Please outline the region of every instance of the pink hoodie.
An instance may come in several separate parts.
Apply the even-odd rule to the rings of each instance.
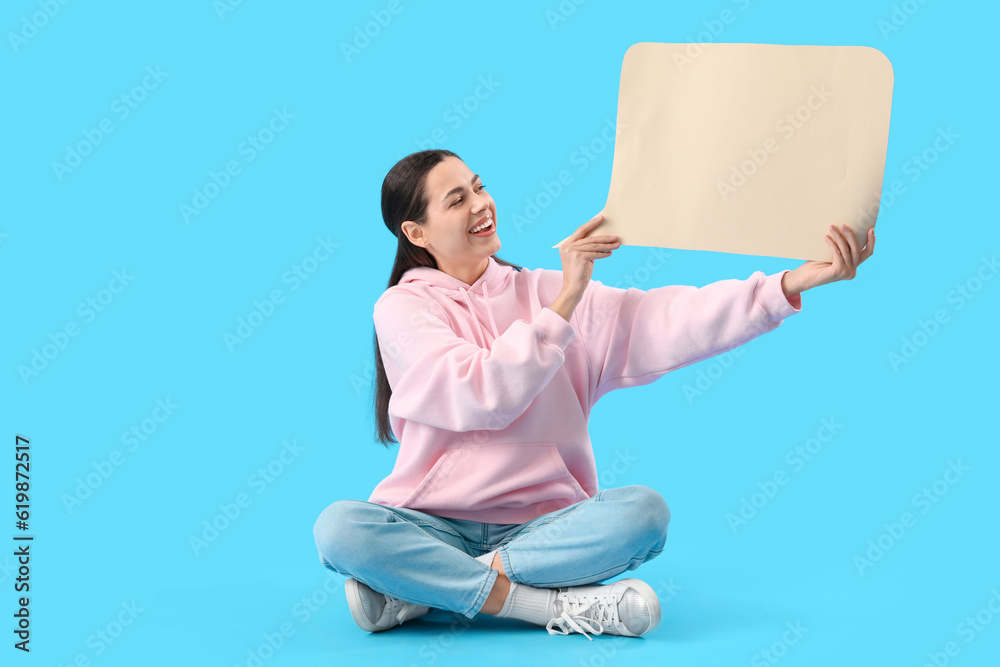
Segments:
[[[409,508],[440,516],[488,523],[519,524],[596,495],[599,481],[587,425],[591,409],[600,397],[612,390],[649,384],[668,372],[737,347],[779,326],[784,318],[801,310],[801,295],[786,298],[781,287],[782,272],[767,276],[757,270],[747,280],[726,279],[701,287],[670,285],[645,290],[615,288],[592,279],[569,322],[548,307],[562,291],[562,272],[548,269],[520,270],[499,264],[491,256],[486,271],[472,286],[437,269],[422,267],[407,270],[398,284],[386,290],[374,304],[374,321],[387,378],[393,391],[388,408],[390,426],[400,445],[394,469],[375,488],[368,501],[389,506]]]

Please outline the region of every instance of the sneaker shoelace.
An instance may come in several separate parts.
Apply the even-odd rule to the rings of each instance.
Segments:
[[[571,630],[583,634],[592,642],[592,637],[587,633],[602,634],[606,626],[619,627],[618,610],[617,601],[605,594],[591,599],[587,596],[579,596],[562,600],[562,614],[550,619],[546,626],[548,633],[552,635],[558,634],[567,635]]]
[[[408,619],[410,613],[415,610],[417,606],[386,595],[386,602],[383,611],[383,615],[387,613],[391,616],[394,616],[396,621],[395,624],[401,624]]]

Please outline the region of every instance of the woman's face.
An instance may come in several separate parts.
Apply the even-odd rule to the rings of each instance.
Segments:
[[[494,202],[481,181],[460,159],[448,156],[428,172],[425,182],[425,195],[428,201],[425,225],[419,225],[411,221],[404,222],[402,228],[412,242],[427,249],[436,260],[440,269],[449,273],[465,273],[481,265],[483,260],[499,251],[501,243],[496,232],[496,210]],[[485,234],[473,235],[470,230],[481,225],[488,217],[490,225]]]

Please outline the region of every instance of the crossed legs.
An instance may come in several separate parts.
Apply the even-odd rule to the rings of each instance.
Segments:
[[[484,525],[456,521],[403,508],[396,508],[355,500],[340,500],[325,508],[313,530],[321,562],[327,568],[359,580],[375,590],[413,604],[454,611],[473,618],[477,613],[496,614],[502,609],[513,582],[541,589],[597,583],[654,558],[663,550],[670,514],[661,494],[645,486],[635,485],[602,490],[593,497],[512,528],[499,544],[482,547],[479,534],[470,532]],[[496,551],[490,567],[473,557],[472,550]]]

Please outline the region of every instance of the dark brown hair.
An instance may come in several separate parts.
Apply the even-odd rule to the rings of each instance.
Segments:
[[[396,285],[408,269],[418,267],[438,268],[436,260],[425,248],[414,245],[401,230],[402,222],[409,220],[421,225],[425,224],[427,211],[426,176],[431,169],[447,157],[459,157],[454,153],[444,149],[433,149],[412,153],[396,163],[387,174],[383,182],[381,194],[381,209],[385,225],[398,239],[395,259],[386,289]],[[388,406],[392,391],[387,379],[380,351],[376,331],[373,335],[376,376],[373,385],[373,401],[375,416],[375,438],[387,447],[396,441],[390,427],[388,416]],[[493,254],[493,259],[499,264],[521,270],[519,266],[505,261]]]

